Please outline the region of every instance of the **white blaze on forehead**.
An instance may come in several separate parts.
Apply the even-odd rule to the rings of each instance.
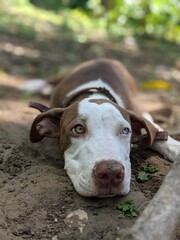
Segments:
[[[120,112],[114,105],[109,102],[105,102],[100,104],[90,100],[95,98],[93,96],[89,96],[91,97],[85,99],[79,103],[79,106],[78,111],[79,115],[87,120],[87,124],[89,124],[91,128],[98,127],[99,129],[101,125],[106,125],[107,123],[107,127],[111,128],[115,128],[116,126],[123,125],[121,126],[126,125],[126,127],[130,127],[130,124],[125,120],[123,116]],[[98,95],[96,99],[98,99],[101,97],[99,96]],[[107,131],[104,132],[107,133]]]
[[[119,96],[111,87],[111,86],[106,83],[100,78],[99,79],[93,80],[89,82],[82,84],[70,92],[67,96],[68,97],[70,97],[75,94],[79,92],[85,90],[83,89],[94,88],[104,88],[109,91],[109,92],[116,100],[119,105],[119,106],[124,107],[124,104],[122,100]],[[102,97],[102,94],[98,94],[101,95]],[[96,92],[95,94],[97,94]]]
[[[99,161],[105,159],[112,159],[125,161],[126,156],[122,156],[124,151],[126,151],[127,147],[127,142],[125,141],[120,142],[120,137],[121,139],[120,132],[121,128],[126,127],[131,128],[129,123],[125,120],[123,116],[117,108],[113,104],[106,102],[99,104],[90,100],[92,99],[84,99],[79,105],[78,111],[80,116],[85,119],[86,123],[87,133],[88,138],[84,139],[85,143],[86,141],[88,146],[92,151],[94,153],[90,155],[95,158],[93,160]]]

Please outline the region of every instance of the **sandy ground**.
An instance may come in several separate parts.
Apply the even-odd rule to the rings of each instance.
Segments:
[[[32,144],[29,140],[29,129],[34,118],[37,114],[36,110],[28,108],[28,103],[30,100],[42,102],[48,105],[48,100],[42,98],[37,96],[28,96],[18,92],[16,88],[20,83],[31,76],[39,74],[36,64],[23,60],[22,56],[9,55],[6,51],[2,50],[1,60],[5,59],[1,64],[1,68],[7,73],[0,76],[0,189],[1,193],[0,202],[0,240],[43,239],[61,240],[74,239],[81,239],[85,240],[90,239],[96,240],[100,239],[109,240],[116,239],[118,229],[129,227],[135,222],[136,218],[125,217],[120,220],[116,204],[130,199],[134,200],[140,214],[158,189],[171,164],[158,154],[150,150],[144,149],[132,151],[131,157],[133,171],[131,191],[126,197],[119,197],[103,199],[82,197],[76,193],[63,168],[63,160],[59,151],[56,140],[46,139],[37,144]],[[157,118],[166,129],[173,133],[175,138],[180,140],[179,134],[177,130],[180,124],[177,117],[180,111],[179,106],[179,85],[175,81],[173,87],[173,92],[158,92],[140,93],[139,100],[147,110],[155,110],[161,108],[166,108],[171,109],[164,114],[158,112]],[[137,176],[143,162],[158,166],[158,171],[151,175],[151,179],[145,183],[138,183]],[[134,73],[137,69],[137,76],[144,78],[147,70],[143,59],[142,57],[141,62],[135,61],[137,63],[133,67]],[[14,44],[19,40],[4,36],[2,43],[10,41]],[[174,240],[180,239],[180,228],[179,227],[173,237]],[[23,68],[23,73],[20,78],[18,75]],[[130,65],[133,64],[134,57],[132,57]],[[41,67],[40,57],[37,61]],[[48,59],[52,64],[53,58]],[[92,52],[95,45],[91,45]],[[26,46],[31,47],[30,42]]]

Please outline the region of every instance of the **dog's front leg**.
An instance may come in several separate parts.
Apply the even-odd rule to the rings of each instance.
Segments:
[[[174,139],[169,136],[168,137],[167,141],[154,141],[154,142],[151,147],[154,150],[162,154],[164,157],[165,158],[172,162],[173,162],[179,159],[180,161],[180,142]],[[145,118],[153,124],[159,131],[163,131],[163,130],[159,125],[155,123],[152,117],[149,113],[144,113],[143,116]]]

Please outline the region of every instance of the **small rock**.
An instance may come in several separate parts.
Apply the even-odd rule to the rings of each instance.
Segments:
[[[32,234],[30,226],[25,226],[23,230],[23,234],[27,235],[31,235]]]
[[[4,149],[10,149],[11,147],[11,145],[6,143],[6,144],[3,145]]]
[[[81,234],[83,232],[83,228],[84,228],[88,220],[88,216],[86,212],[84,210],[78,209],[74,211],[69,213],[66,217],[65,222],[69,227],[78,228],[80,231]]]
[[[8,192],[14,192],[15,191],[15,187],[9,187],[8,190]]]
[[[0,153],[4,153],[4,150],[2,149],[0,149]]]
[[[32,181],[31,179],[31,183],[36,184],[37,182],[36,178],[35,180],[34,178]]]
[[[65,202],[70,204],[73,200],[72,201],[71,197],[67,197],[64,199],[64,203]]]
[[[56,235],[52,237],[52,240],[58,240],[58,236]]]

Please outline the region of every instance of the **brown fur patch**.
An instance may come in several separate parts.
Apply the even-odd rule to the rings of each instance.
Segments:
[[[73,126],[73,124],[77,123],[79,118],[78,111],[78,107],[79,103],[75,103],[70,106],[71,107],[66,108],[66,109],[63,114],[60,123],[60,147],[63,154],[66,149],[67,149],[70,143],[70,137],[71,137],[70,133],[71,129]]]
[[[121,113],[125,120],[129,122],[130,124],[130,120],[129,113],[124,109],[117,104],[107,99],[90,99],[89,102],[95,103],[100,105],[104,103],[109,103],[113,105],[116,109],[119,109],[117,110]]]
[[[90,99],[89,102],[95,103],[99,105],[103,104],[104,103],[113,103],[109,100],[105,99]]]

